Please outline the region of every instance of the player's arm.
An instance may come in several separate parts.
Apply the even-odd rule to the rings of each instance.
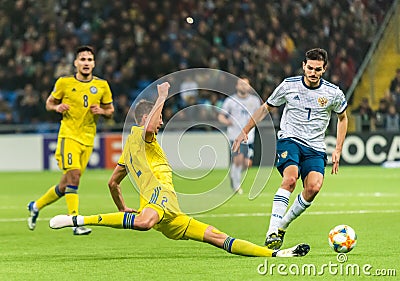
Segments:
[[[60,113],[62,113],[69,110],[70,108],[68,104],[62,103],[62,102],[64,95],[65,84],[63,78],[58,78],[54,86],[53,90],[49,96],[46,101],[46,110],[49,111],[54,111]]]
[[[123,198],[120,186],[120,184],[127,174],[125,166],[118,163],[118,164],[115,168],[109,180],[108,185],[112,198],[119,211],[124,212],[138,212],[135,209],[127,207]]]
[[[263,120],[268,113],[268,112],[273,108],[266,103],[263,103],[254,113],[240,133],[234,141],[232,148],[233,152],[239,151],[240,146],[240,142],[247,141],[249,131],[256,126],[259,122]]]
[[[103,104],[99,105],[95,104],[90,106],[90,111],[91,109],[92,114],[102,115],[106,118],[112,118],[112,116],[114,112],[114,107],[112,103],[108,103],[110,104]]]
[[[168,91],[170,87],[170,85],[168,82],[164,82],[163,84],[157,85],[158,97],[154,105],[145,122],[144,129],[144,140],[149,142],[153,141],[154,133],[156,133],[158,128],[160,124],[160,118],[165,101],[168,95]]]
[[[331,174],[337,174],[338,172],[340,156],[341,154],[343,145],[347,131],[348,121],[348,120],[346,112],[345,110],[343,113],[338,114],[337,132],[336,141],[336,146],[334,151],[332,154],[332,164],[333,162]]]
[[[55,97],[51,95],[47,98],[46,103],[46,110],[49,111],[55,111],[59,113],[63,113],[65,111],[69,110],[69,105],[62,103],[61,100],[55,98]]]

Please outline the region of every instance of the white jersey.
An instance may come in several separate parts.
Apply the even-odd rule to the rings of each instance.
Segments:
[[[337,86],[325,80],[321,79],[321,84],[316,88],[311,88],[305,85],[303,76],[288,77],[275,89],[271,96],[267,99],[266,103],[271,106],[277,107],[285,103],[285,105],[280,124],[280,131],[278,131],[278,139],[291,138],[309,146],[319,151],[325,152],[326,148],[324,141],[325,132],[329,124],[331,112],[341,113],[345,111],[347,107],[347,101],[341,89]]]
[[[227,130],[227,134],[230,141],[234,141],[236,137],[240,134],[243,127],[247,124],[251,117],[254,112],[260,107],[261,103],[260,99],[256,96],[251,94],[243,98],[240,97],[236,94],[233,95],[225,99],[223,104],[221,113],[226,115],[227,118],[232,121],[232,125],[228,126]],[[248,134],[248,139],[247,143],[251,144],[254,143],[255,133],[254,127]]]

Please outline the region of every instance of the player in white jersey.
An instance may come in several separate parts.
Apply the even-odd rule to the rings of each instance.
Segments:
[[[227,135],[232,145],[235,138],[241,131],[251,117],[252,114],[258,109],[261,104],[260,99],[255,95],[251,93],[252,89],[249,82],[249,79],[245,77],[241,77],[237,82],[236,87],[236,93],[231,96],[226,98],[222,106],[222,109],[218,116],[218,120],[222,123],[227,126]],[[242,171],[251,166],[254,153],[253,146],[255,135],[255,128],[249,131],[247,144],[241,143],[240,152],[233,152],[230,170],[231,186],[233,190],[239,194],[242,194],[241,184],[242,180]]]
[[[336,112],[338,117],[336,146],[332,156],[332,174],[338,174],[339,161],[344,140],[346,135],[348,122],[346,112],[347,102],[343,93],[337,86],[321,78],[327,67],[327,52],[319,47],[306,52],[302,67],[305,75],[287,78],[278,86],[267,100],[254,114],[242,131],[235,139],[232,150],[237,151],[243,141],[247,140],[248,132],[260,121],[264,118],[269,111],[285,103],[278,134],[277,149],[277,160],[276,165],[283,178],[280,187],[274,196],[270,221],[265,244],[268,248],[279,249],[282,245],[286,230],[290,223],[307,209],[322,187],[327,157],[325,152],[324,135],[330,120],[331,112]],[[300,175],[303,183],[303,190],[296,198],[287,212],[290,195],[294,190]]]

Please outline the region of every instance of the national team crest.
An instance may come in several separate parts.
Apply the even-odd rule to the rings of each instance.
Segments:
[[[328,99],[325,97],[319,97],[317,101],[318,101],[318,103],[321,107],[325,107],[328,102]]]
[[[93,94],[96,94],[98,91],[96,87],[95,86],[91,86],[90,88],[90,92]]]
[[[285,152],[281,153],[280,157],[281,155],[281,158],[286,158],[288,154],[288,151],[283,151]]]

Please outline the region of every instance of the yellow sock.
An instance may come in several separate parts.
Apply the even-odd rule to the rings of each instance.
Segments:
[[[96,225],[107,226],[115,228],[129,228],[133,229],[133,226],[135,215],[132,213],[117,212],[115,213],[101,214],[97,215],[85,216],[83,217],[84,221],[84,225]]]
[[[79,206],[79,197],[77,192],[78,188],[77,186],[67,185],[65,193],[66,202],[69,216],[70,215],[77,215],[79,214],[78,210]]]
[[[36,201],[36,205],[38,209],[39,210],[48,205],[56,201],[61,197],[64,195],[58,190],[58,185],[53,185],[53,186],[49,188],[47,192],[37,200]]]
[[[233,237],[228,237],[225,241],[223,247],[225,250],[229,252],[234,254],[248,256],[267,257],[271,257],[274,251],[265,247],[259,246],[250,242],[244,240],[232,238]]]

